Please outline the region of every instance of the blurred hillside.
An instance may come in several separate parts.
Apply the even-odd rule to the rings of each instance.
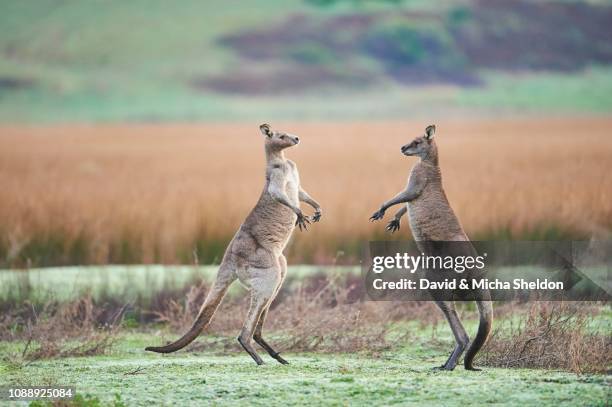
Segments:
[[[370,118],[388,119],[436,115],[610,113],[612,107],[612,1],[497,0],[465,0],[459,1],[395,0],[378,1],[338,0],[181,1],[177,2],[145,0],[123,1],[34,0],[2,3],[0,17],[0,121],[8,122],[219,120],[311,120]]]

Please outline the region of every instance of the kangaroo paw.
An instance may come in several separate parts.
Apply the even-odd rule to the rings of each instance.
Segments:
[[[299,213],[295,225],[299,227],[300,231],[306,231],[308,230],[307,225],[311,223],[311,221],[309,217]]]
[[[383,209],[377,211],[370,217],[370,221],[376,221],[381,219],[384,218],[385,212]]]
[[[396,231],[400,229],[400,222],[401,221],[393,219],[395,220],[391,220],[386,227],[386,230],[390,232],[390,233],[394,233]]]

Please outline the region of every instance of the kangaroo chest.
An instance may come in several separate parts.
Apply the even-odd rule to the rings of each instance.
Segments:
[[[441,184],[441,180],[434,175],[429,175],[429,181],[423,189],[420,195],[415,199],[407,204],[409,221],[413,236],[416,241],[440,241],[463,240],[464,232],[457,218],[448,201]]]
[[[296,165],[292,162],[287,162],[286,175],[285,193],[293,205],[299,206],[299,189],[300,183],[299,174]]]

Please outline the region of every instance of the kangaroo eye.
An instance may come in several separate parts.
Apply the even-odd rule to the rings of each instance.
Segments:
[[[285,139],[285,135],[281,135],[280,138],[281,139]]]

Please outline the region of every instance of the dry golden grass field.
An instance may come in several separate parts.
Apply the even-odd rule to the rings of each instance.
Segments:
[[[225,245],[257,199],[264,182],[263,140],[255,123],[235,125],[221,124],[183,125],[119,125],[28,127],[0,127],[0,252],[4,265],[127,262],[191,262],[195,251],[200,262],[218,261]],[[444,121],[436,123],[444,183],[449,198],[471,238],[505,239],[578,238],[606,236],[612,228],[612,118]],[[415,122],[324,123],[272,123],[273,127],[299,135],[303,142],[286,155],[298,163],[304,188],[323,205],[324,218],[306,233],[297,232],[289,249],[290,262],[326,262],[343,252],[338,261],[348,261],[358,255],[360,242],[385,237],[384,226],[393,210],[388,211],[385,223],[370,224],[369,215],[403,187],[415,159],[401,156],[399,147],[421,133],[427,123]],[[411,238],[406,220],[393,238]]]

